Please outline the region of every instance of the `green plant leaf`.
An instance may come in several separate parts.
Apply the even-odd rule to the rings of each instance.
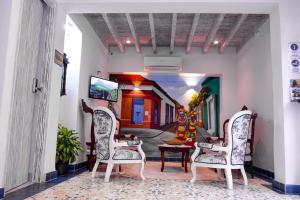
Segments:
[[[74,162],[79,154],[79,152],[83,152],[83,148],[75,130],[70,130],[62,125],[63,124],[59,124],[58,127],[57,143],[56,158],[56,162],[60,162],[67,163]]]

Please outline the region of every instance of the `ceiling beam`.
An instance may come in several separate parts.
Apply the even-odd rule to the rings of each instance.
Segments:
[[[203,49],[203,53],[207,53],[209,49],[211,44],[214,40],[216,36],[217,31],[219,28],[225,16],[225,14],[219,14],[217,18],[215,19],[212,29],[211,29],[207,38],[204,45]]]
[[[194,16],[191,31],[190,29],[190,33],[189,35],[187,44],[186,48],[186,52],[189,53],[190,53],[193,40],[194,35],[197,27],[198,25],[200,15],[201,14],[198,13],[194,14]]]
[[[266,19],[264,20],[263,20],[258,23],[257,24],[256,28],[252,29],[252,32],[250,33],[248,38],[245,39],[247,40],[244,40],[238,47],[237,45],[236,52],[239,52],[243,47],[250,39],[254,37],[260,33],[260,29],[262,25],[266,22],[267,19]]]
[[[117,44],[121,53],[124,53],[124,46],[121,42],[120,38],[118,34],[115,30],[115,29],[109,19],[107,14],[105,13],[102,14],[102,15],[105,22],[115,41]]]
[[[125,14],[131,31],[131,33],[135,41],[135,44],[136,52],[139,53],[141,52],[140,47],[139,41],[136,33],[132,19],[130,14],[128,13]]]
[[[219,52],[222,53],[223,53],[225,48],[227,47],[229,43],[240,27],[243,22],[244,22],[247,17],[247,14],[242,14],[239,18],[237,22],[233,28],[230,32],[227,37],[224,41],[220,47]]]
[[[171,34],[170,49],[170,53],[172,54],[174,50],[175,37],[176,33],[177,16],[177,13],[173,13],[172,16],[172,25]]]
[[[151,35],[152,43],[153,51],[155,54],[157,49],[156,45],[156,41],[155,30],[154,21],[153,14],[151,13],[149,13],[149,19],[150,27]]]

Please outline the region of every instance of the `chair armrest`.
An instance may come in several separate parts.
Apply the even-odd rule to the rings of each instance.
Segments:
[[[228,151],[228,148],[226,147],[213,144],[207,143],[198,143],[198,147],[200,148],[204,148],[208,149],[212,151],[226,151],[224,152]]]
[[[127,140],[129,141],[117,142],[116,141],[115,146],[118,147],[127,147],[134,146],[138,146],[142,144],[142,141],[140,140]]]
[[[197,143],[199,148],[203,148],[212,149],[213,145],[214,144],[206,143]]]
[[[128,146],[137,146],[142,144],[142,140],[130,140],[126,141]]]
[[[226,146],[213,145],[213,148],[210,150],[215,151],[221,151],[226,152],[230,149]]]

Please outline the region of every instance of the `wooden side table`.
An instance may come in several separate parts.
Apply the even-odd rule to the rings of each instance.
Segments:
[[[189,153],[191,149],[194,149],[194,147],[186,145],[174,145],[162,144],[164,145],[159,145],[158,147],[161,153],[161,160],[162,164],[161,168],[161,172],[163,172],[164,168],[164,162],[165,157],[164,155],[165,151],[167,151],[177,153],[182,153],[182,159],[181,161],[182,167],[185,167],[185,171],[186,173],[188,172],[187,167],[187,163],[189,162],[190,156],[189,158]]]

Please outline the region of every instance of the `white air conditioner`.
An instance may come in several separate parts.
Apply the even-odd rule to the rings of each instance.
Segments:
[[[181,71],[182,71],[183,63],[183,59],[180,57],[144,57],[144,71],[150,73],[156,73],[154,72],[161,73],[177,73]]]

